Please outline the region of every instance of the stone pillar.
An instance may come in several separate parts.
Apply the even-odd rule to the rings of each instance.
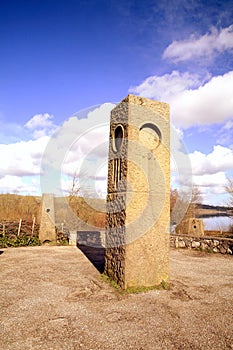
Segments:
[[[40,222],[39,235],[39,239],[41,243],[48,242],[57,242],[57,237],[55,225],[54,201],[54,197],[53,194],[43,194],[42,197],[40,213]]]
[[[106,238],[105,273],[123,288],[158,285],[163,281],[169,281],[169,239],[170,217],[170,135],[169,104],[150,100],[132,95],[128,95],[123,101],[114,108],[111,114],[108,171],[107,217]]]
[[[188,221],[188,228],[187,232],[189,235],[198,236],[204,236],[204,227],[203,220],[201,219],[193,218],[189,218]]]

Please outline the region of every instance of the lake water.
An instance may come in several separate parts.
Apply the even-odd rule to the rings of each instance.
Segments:
[[[233,225],[233,217],[223,216],[212,216],[214,217],[203,218],[204,228],[205,230],[209,230],[228,231],[230,225]]]

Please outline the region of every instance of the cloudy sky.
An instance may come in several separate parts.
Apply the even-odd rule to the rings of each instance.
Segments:
[[[100,193],[104,182],[108,133],[109,114],[114,102],[120,101],[130,93],[170,103],[172,124],[180,138],[179,142],[186,147],[192,167],[192,181],[200,187],[204,204],[225,204],[224,185],[228,176],[233,176],[233,0],[218,1],[154,0],[139,1],[135,0],[65,0],[1,0],[0,7],[0,143],[0,193],[38,194],[42,191],[51,191],[51,182],[59,187],[58,182],[63,182],[64,187],[68,186],[68,176],[80,170],[84,180],[90,177],[88,171],[90,163],[96,163],[95,178],[99,179],[94,188]],[[53,171],[49,173],[50,179],[43,180],[48,167],[54,164]]]

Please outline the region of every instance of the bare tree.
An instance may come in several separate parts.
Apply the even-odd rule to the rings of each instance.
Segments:
[[[202,202],[202,198],[200,188],[196,185],[194,185],[192,189],[192,196],[191,203],[197,205],[195,204],[200,204]]]
[[[176,190],[178,189],[171,190],[170,196],[171,204],[171,222],[179,223],[184,220],[195,217],[197,208],[197,204],[199,204],[202,202],[201,193],[199,187],[195,184],[192,189],[192,193],[191,197],[187,192]]]
[[[227,181],[228,181],[226,187],[225,185],[225,189],[229,196],[229,200],[228,200],[227,204],[229,207],[233,207],[233,178],[228,178]]]
[[[225,189],[229,196],[229,198],[227,202],[227,205],[233,209],[233,178],[228,178],[227,181],[227,186],[226,184]],[[233,234],[233,226],[232,222],[229,226],[229,232],[232,232]],[[233,219],[232,215],[231,218]]]
[[[76,197],[77,197],[80,190],[79,182],[79,178],[77,174],[77,172],[75,172],[73,176],[71,186],[69,190],[69,195],[68,197],[69,205],[71,205],[75,198]]]
[[[186,214],[187,211],[189,206],[190,201],[190,197],[186,192],[177,190],[178,189],[173,189],[175,190],[171,190],[170,196],[171,206],[171,222],[176,224],[181,222]]]
[[[190,205],[191,215],[193,217],[197,216],[196,215],[197,206],[199,203],[200,205],[202,201],[201,192],[198,186],[196,185],[194,185],[192,189],[192,196]]]

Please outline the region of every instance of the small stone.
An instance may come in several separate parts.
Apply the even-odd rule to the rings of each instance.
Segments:
[[[225,242],[224,243],[223,241],[222,246],[226,251],[228,248],[228,244]]]
[[[201,244],[201,248],[205,250],[209,249],[208,248],[208,244],[202,242]]]
[[[183,241],[185,242],[186,247],[190,248],[191,246],[191,242],[192,241],[188,240]]]
[[[194,241],[192,243],[192,248],[199,248],[200,246],[200,242]]]
[[[219,250],[221,254],[225,254],[226,252],[226,248],[225,250],[223,246],[221,246],[220,245]]]
[[[178,244],[178,248],[185,248],[186,246],[184,241],[179,241]]]
[[[231,254],[232,256],[232,251],[229,247],[226,252],[228,253],[226,254]]]

